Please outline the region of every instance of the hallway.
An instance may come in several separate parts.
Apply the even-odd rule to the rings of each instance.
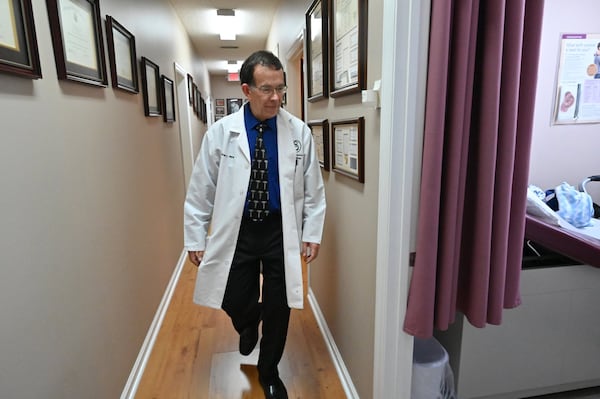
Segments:
[[[238,336],[226,314],[222,311],[198,306],[191,301],[197,269],[191,263],[186,262],[136,394],[136,399],[177,399],[181,398],[200,399],[258,399],[264,397],[258,382],[258,375],[255,367],[258,355],[258,348],[247,358],[238,353]],[[346,397],[325,343],[310,306],[305,302],[305,310],[292,310],[289,333],[285,352],[279,369],[290,398],[323,399],[340,399]]]

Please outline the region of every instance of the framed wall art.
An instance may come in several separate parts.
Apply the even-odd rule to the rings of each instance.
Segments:
[[[236,112],[241,109],[241,108],[243,104],[243,100],[240,98],[228,98],[227,101],[227,114],[230,114]]]
[[[306,23],[306,36],[311,39],[307,41],[307,55],[308,101],[314,102],[328,96],[328,53],[327,49],[328,39],[328,21],[327,6],[328,0],[314,0],[312,4],[305,15]]]
[[[58,79],[63,80],[68,80],[97,86],[106,87],[108,83],[105,62],[104,41],[101,26],[99,0],[46,0]]]
[[[198,90],[197,86],[195,82],[192,82],[191,97],[193,112],[196,113],[197,113],[198,108],[197,105],[198,105],[197,100],[198,94]]]
[[[329,11],[330,29],[329,45],[330,55],[330,97],[336,97],[359,92],[366,88],[366,62],[367,40],[367,0],[331,0],[331,7]]]
[[[162,108],[161,107],[161,97],[160,88],[161,86],[159,66],[147,58],[142,56],[141,61],[142,88],[144,104],[144,111],[146,116],[157,116],[161,115]]]
[[[175,114],[174,84],[173,80],[163,75],[161,77],[162,99],[162,104],[164,104],[163,118],[165,122],[175,122],[176,119]]]
[[[201,93],[198,87],[196,85],[195,87],[195,91],[194,98],[195,100],[194,105],[194,109],[195,113],[199,118],[201,110],[200,112],[201,97]]]
[[[190,105],[193,105],[194,94],[193,92],[194,86],[194,82],[193,77],[189,74],[187,74],[187,84],[188,96],[188,100]]]
[[[0,3],[0,17],[0,72],[5,72],[32,79],[37,79],[42,77],[35,26],[32,9],[31,0],[2,0]]]
[[[133,93],[139,93],[139,85],[135,39],[134,35],[132,34],[116,20],[111,15],[106,15],[106,31],[112,86],[119,89]]]
[[[309,121],[308,125],[311,129],[311,130],[316,148],[317,158],[321,166],[324,170],[328,171],[330,170],[329,153],[330,155],[329,138],[329,127],[327,119],[323,119],[321,120],[317,120]]]
[[[364,117],[337,121],[331,123],[332,129],[332,167],[333,171],[349,177],[364,183]]]

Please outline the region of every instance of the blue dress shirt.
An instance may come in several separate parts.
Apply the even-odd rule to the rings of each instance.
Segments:
[[[269,208],[271,213],[279,213],[281,209],[278,164],[277,137],[277,125],[276,116],[261,122],[266,123],[268,127],[263,133],[263,141],[267,153],[268,165],[268,180],[269,202]],[[245,104],[244,109],[244,121],[249,145],[251,161],[254,161],[254,154],[256,139],[258,132],[256,127],[260,122],[252,113],[249,104]],[[244,210],[245,214],[247,214],[248,203],[247,201]]]

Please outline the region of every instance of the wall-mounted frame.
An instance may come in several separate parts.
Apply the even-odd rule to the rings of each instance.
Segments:
[[[327,49],[328,39],[328,17],[327,8],[328,0],[314,0],[305,15],[306,29],[306,37],[311,39],[307,41],[307,53],[308,101],[314,102],[319,100],[328,96],[328,53]]]
[[[200,116],[200,111],[201,97],[201,93],[198,87],[196,85],[195,88],[195,92],[194,96],[195,100],[194,109],[195,113],[199,118]]]
[[[195,82],[192,82],[191,100],[192,102],[193,112],[197,114],[198,109],[197,108],[198,102],[197,104],[198,91],[199,93],[197,86]]]
[[[227,113],[228,115],[238,111],[242,107],[243,103],[243,102],[242,98],[228,98],[227,101]]]
[[[119,89],[133,93],[139,93],[139,84],[135,38],[129,31],[110,15],[106,15],[106,33],[110,67],[112,86]]]
[[[334,172],[342,174],[364,183],[364,117],[358,117],[360,118],[335,121],[331,123],[332,131],[332,168]]]
[[[58,79],[67,80],[103,87],[108,85],[105,59],[104,42],[101,26],[99,0],[46,0]]]
[[[174,84],[173,80],[163,75],[161,76],[162,100],[162,104],[164,104],[163,118],[165,122],[175,122],[176,119],[175,114],[175,103],[174,88]]]
[[[367,45],[367,0],[331,0],[329,12],[330,28],[329,44],[330,56],[330,73],[329,77],[331,98],[359,92],[366,89]]]
[[[187,74],[187,83],[188,97],[189,105],[193,105],[194,94],[193,92],[194,86],[194,82],[193,77],[189,74]]]
[[[310,127],[315,145],[318,160],[320,165],[324,170],[329,171],[330,169],[330,157],[329,134],[329,127],[327,118],[320,120],[313,120],[308,122],[308,126]]]
[[[225,100],[223,99],[216,99],[215,102],[215,106],[222,107],[226,106],[225,105]]]
[[[33,16],[31,0],[2,0],[0,3],[7,12],[0,13],[0,71],[9,73],[33,79],[37,79],[42,77],[34,20]]]
[[[200,101],[200,120],[204,123],[208,122],[207,121],[206,103],[204,99],[201,96]]]
[[[146,116],[157,116],[161,115],[162,108],[161,107],[161,98],[160,87],[161,87],[159,66],[147,58],[142,56],[141,61],[142,88],[144,104],[144,111]]]

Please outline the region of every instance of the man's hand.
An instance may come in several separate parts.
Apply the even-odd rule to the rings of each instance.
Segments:
[[[303,242],[302,245],[302,249],[301,254],[303,258],[306,263],[309,263],[317,258],[320,246],[320,244]]]
[[[204,253],[204,251],[188,251],[188,255],[189,259],[195,266],[199,266],[199,265],[202,260]]]

